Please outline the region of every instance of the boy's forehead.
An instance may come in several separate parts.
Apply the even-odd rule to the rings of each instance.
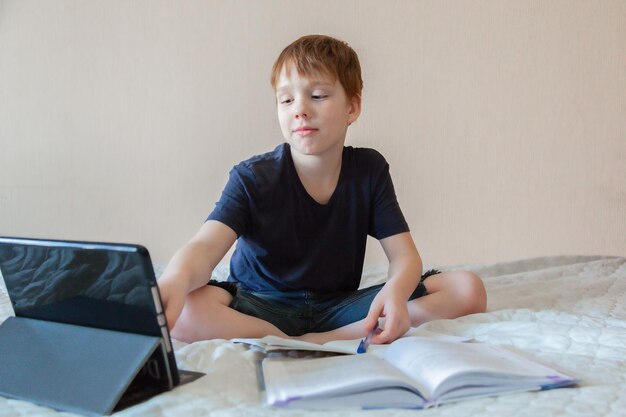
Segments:
[[[314,85],[323,84],[333,86],[338,81],[330,74],[315,70],[305,73],[299,71],[295,65],[284,65],[279,74],[278,81],[276,87],[276,91],[287,88],[296,84],[301,84]]]

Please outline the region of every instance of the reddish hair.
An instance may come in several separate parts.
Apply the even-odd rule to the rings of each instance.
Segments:
[[[298,39],[286,47],[279,56],[273,66],[271,76],[271,84],[275,91],[283,67],[289,73],[291,66],[295,67],[300,75],[309,76],[318,73],[331,77],[334,82],[338,79],[349,100],[361,96],[363,85],[359,60],[357,54],[346,42],[324,35],[308,35]]]

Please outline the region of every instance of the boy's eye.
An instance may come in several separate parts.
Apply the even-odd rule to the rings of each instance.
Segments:
[[[280,102],[282,104],[288,104],[292,102],[294,100],[290,98],[286,98],[288,99],[281,99]]]
[[[317,100],[320,99],[324,99],[328,97],[328,95],[320,94],[316,95],[312,95],[312,98]]]

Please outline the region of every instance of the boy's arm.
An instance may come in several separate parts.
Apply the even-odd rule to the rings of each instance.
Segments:
[[[422,262],[409,231],[379,240],[389,261],[388,280],[372,302],[368,315],[365,320],[365,327],[368,332],[373,329],[379,317],[383,316],[386,318],[384,330],[372,339],[372,343],[390,343],[408,331],[411,325],[407,304],[408,299],[417,286],[422,275]]]
[[[167,266],[158,282],[164,309],[169,327],[173,328],[183,308],[186,296],[190,292],[205,285],[211,277],[213,270],[238,238],[233,229],[218,221],[207,220],[190,241],[177,251]]]

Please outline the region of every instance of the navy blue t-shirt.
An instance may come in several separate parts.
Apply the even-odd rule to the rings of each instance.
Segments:
[[[307,290],[322,293],[356,290],[359,285],[364,259],[367,235],[381,239],[409,230],[397,201],[387,162],[381,154],[372,149],[344,147],[341,170],[337,186],[328,203],[321,205],[310,196],[299,179],[293,162],[289,145],[285,142],[271,152],[253,157],[237,165],[231,170],[229,179],[219,201],[207,220],[217,220],[232,228],[238,236],[236,248],[231,259],[229,280],[251,290]]]

